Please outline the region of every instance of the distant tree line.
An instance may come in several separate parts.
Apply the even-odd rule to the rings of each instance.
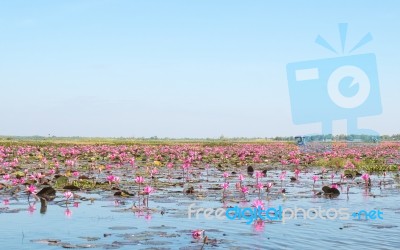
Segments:
[[[373,136],[371,135],[354,135],[356,134],[346,135],[343,134],[339,135],[334,135],[331,134],[327,135],[308,135],[300,136],[306,139],[306,141],[360,141],[367,142],[388,141],[400,141],[400,134],[390,135]],[[278,141],[295,141],[297,137],[289,136],[287,137],[277,137],[273,138],[273,140]]]
[[[331,134],[327,135],[306,135],[288,136],[266,137],[226,137],[222,135],[216,138],[189,138],[191,137],[184,138],[180,138],[160,137],[156,136],[146,137],[106,137],[108,138],[100,137],[82,137],[78,136],[64,137],[48,136],[50,137],[40,136],[0,136],[1,140],[47,140],[86,140],[84,139],[93,140],[119,140],[123,141],[127,140],[142,141],[235,141],[239,142],[260,141],[258,142],[267,141],[296,141],[296,137],[302,137],[306,139],[306,141],[367,141],[371,142],[376,141],[400,141],[400,134],[390,135],[373,136],[369,135],[334,135]]]

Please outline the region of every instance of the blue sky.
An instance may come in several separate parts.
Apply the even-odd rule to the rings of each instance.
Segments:
[[[400,2],[394,1],[219,1],[210,0],[182,1],[149,0],[135,1],[109,0],[27,1],[0,1],[0,135],[108,136],[209,137],[266,137],[312,133],[320,133],[320,124],[295,125],[292,120],[286,70],[287,63],[317,59],[331,58],[338,56],[316,44],[315,39],[319,33],[336,48],[341,48],[337,23],[348,23],[348,46],[353,45],[370,31],[374,39],[354,53],[376,53],[383,112],[379,115],[360,119],[360,126],[373,129],[382,134],[399,134],[400,121],[398,114],[400,86],[398,82],[400,10]],[[344,125],[339,122],[335,131],[339,132]]]

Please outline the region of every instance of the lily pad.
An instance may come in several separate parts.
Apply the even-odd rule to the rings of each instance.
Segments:
[[[130,230],[137,229],[136,227],[124,226],[115,226],[113,227],[109,227],[110,230]]]
[[[353,178],[361,176],[362,174],[357,171],[358,170],[353,170],[347,169],[344,171],[344,175],[348,178]]]
[[[80,188],[76,186],[72,185],[66,185],[68,186],[64,186],[63,189],[66,190],[76,190],[74,191],[79,190],[80,190]]]
[[[135,195],[133,194],[132,194],[127,191],[123,190],[120,190],[116,192],[115,191],[114,196],[125,197],[131,197]]]
[[[328,186],[325,186],[321,189],[323,190],[325,195],[340,195],[340,191],[336,188],[332,188]]]
[[[80,237],[78,238],[84,239],[88,241],[96,241],[100,239],[99,237]]]
[[[56,188],[60,188],[66,186],[68,183],[68,178],[65,176],[62,176],[58,177],[55,181],[55,186]]]
[[[54,188],[50,187],[45,187],[37,193],[37,196],[42,198],[46,200],[47,201],[51,201],[55,199],[56,195],[56,190]]]
[[[254,172],[254,168],[252,166],[248,166],[247,171],[248,175],[251,176],[252,176]]]
[[[62,240],[54,239],[40,239],[36,240],[31,240],[32,243],[38,243],[45,244],[56,243],[60,243],[61,241]]]

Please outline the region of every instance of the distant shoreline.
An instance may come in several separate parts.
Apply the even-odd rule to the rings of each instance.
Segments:
[[[35,145],[39,146],[54,145],[98,145],[102,144],[109,145],[166,145],[189,144],[212,145],[248,144],[258,144],[281,143],[295,144],[295,141],[286,139],[278,140],[271,138],[233,138],[213,139],[209,138],[201,139],[202,138],[196,139],[185,138],[181,139],[163,138],[151,139],[153,138],[115,138],[83,137],[14,137],[0,136],[0,145],[6,146],[9,145]],[[343,142],[360,143],[369,143],[369,142],[337,140],[333,140],[327,142],[339,143]],[[400,141],[391,139],[387,140],[384,139],[380,142],[398,142]]]

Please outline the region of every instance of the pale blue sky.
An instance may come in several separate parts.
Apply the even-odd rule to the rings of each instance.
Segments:
[[[227,136],[264,137],[321,132],[318,124],[294,125],[291,116],[286,70],[286,63],[337,56],[314,43],[317,34],[322,35],[336,47],[340,48],[337,23],[349,22],[348,45],[353,45],[366,33],[371,32],[373,40],[356,53],[376,53],[382,100],[383,113],[378,116],[364,119],[362,125],[384,134],[400,133],[400,120],[398,116],[400,86],[398,81],[400,54],[400,1],[319,1],[261,1],[205,0],[189,1],[145,0],[139,1],[105,0],[25,1],[0,1],[0,135],[108,136],[211,137]]]

